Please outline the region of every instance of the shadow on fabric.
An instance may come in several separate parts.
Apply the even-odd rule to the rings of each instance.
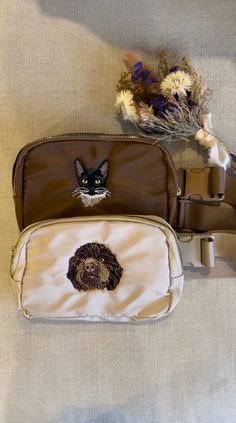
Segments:
[[[179,54],[188,53],[188,49],[194,45],[194,49],[191,53],[198,56],[208,56],[210,51],[212,56],[234,56],[234,43],[229,44],[226,34],[231,35],[234,27],[234,15],[232,11],[235,4],[234,0],[224,1],[224,19],[222,19],[222,7],[215,7],[214,0],[210,1],[200,0],[193,2],[182,0],[181,7],[173,9],[173,3],[165,0],[150,0],[146,2],[135,0],[131,2],[124,0],[105,0],[101,1],[87,0],[70,0],[70,3],[66,0],[36,0],[43,13],[50,16],[50,15],[73,21],[88,28],[102,39],[111,44],[123,48],[140,49],[144,52],[156,54],[158,47],[163,47],[168,39],[168,46]],[[210,32],[216,36],[209,37]],[[187,11],[184,15],[183,10]]]

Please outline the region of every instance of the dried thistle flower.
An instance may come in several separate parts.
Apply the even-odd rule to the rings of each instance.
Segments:
[[[131,122],[136,123],[139,121],[139,117],[134,101],[132,92],[129,90],[121,90],[117,95],[116,101],[115,105],[122,114],[125,121],[126,120],[131,121]]]
[[[167,75],[161,83],[160,87],[162,95],[170,99],[175,97],[180,98],[187,97],[187,92],[191,91],[192,86],[193,82],[191,76],[187,73],[183,71],[177,70],[176,72],[172,72]]]

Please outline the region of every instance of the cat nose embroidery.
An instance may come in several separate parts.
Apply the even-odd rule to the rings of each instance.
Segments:
[[[72,192],[72,196],[79,198],[82,202],[85,207],[92,207],[96,204],[108,197],[111,196],[111,192],[106,188],[106,184],[108,176],[109,163],[108,160],[104,160],[97,168],[93,169],[89,169],[83,164],[78,157],[75,161],[76,175],[78,180],[79,186]]]

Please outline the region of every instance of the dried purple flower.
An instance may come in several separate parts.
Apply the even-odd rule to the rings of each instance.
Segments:
[[[169,73],[170,73],[176,72],[181,69],[180,68],[179,66],[173,66],[169,69]]]
[[[147,69],[143,69],[143,63],[141,62],[137,62],[134,66],[134,70],[131,77],[132,82],[135,83],[141,78],[142,78],[145,85],[150,85],[158,81],[155,78],[149,74],[152,73]]]
[[[137,70],[141,70],[142,68],[143,63],[140,61],[138,62],[134,65],[134,69]]]
[[[144,69],[142,73],[142,76],[144,80],[147,79],[150,74],[150,71],[148,69]]]
[[[160,95],[154,98],[150,101],[150,105],[152,105],[154,110],[154,114],[157,116],[162,116],[165,111],[168,110],[168,105],[165,100],[164,96]]]
[[[134,83],[138,81],[138,80],[142,75],[142,67],[143,63],[141,61],[137,62],[134,66],[134,70],[131,77],[132,82],[134,82]]]
[[[151,72],[149,70],[145,69],[144,68],[142,76],[143,78],[144,84],[148,86],[149,85],[153,84],[153,83],[157,82],[157,79],[155,77],[151,76]]]
[[[145,80],[144,81],[145,85],[149,85],[153,84],[157,82],[157,79],[154,77],[150,77],[152,76],[149,77]]]
[[[131,79],[133,83],[137,82],[138,80],[141,76],[141,72],[139,71],[134,71],[132,74]]]
[[[154,106],[153,107],[155,116],[163,117],[164,114],[169,111],[170,112],[178,112],[178,108],[172,104],[166,102],[166,100],[164,96],[160,95],[150,101],[150,105]]]

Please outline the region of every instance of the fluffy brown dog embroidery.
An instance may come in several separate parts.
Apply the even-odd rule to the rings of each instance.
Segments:
[[[98,243],[87,243],[76,250],[74,256],[69,259],[69,266],[67,274],[67,278],[71,281],[75,289],[82,291],[85,291],[93,289],[103,289],[114,290],[119,283],[123,270],[119,264],[115,256],[105,245]]]

